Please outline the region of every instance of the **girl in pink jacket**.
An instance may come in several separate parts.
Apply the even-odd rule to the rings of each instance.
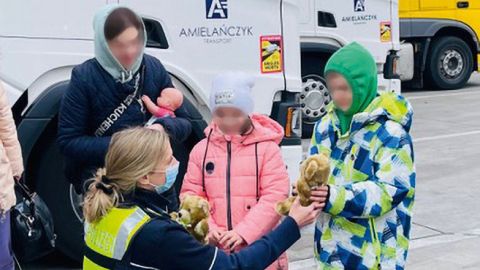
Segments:
[[[193,149],[190,156],[187,172],[184,179],[181,195],[192,194],[203,196],[209,201],[211,210],[210,223],[209,242],[229,251],[236,251],[260,238],[275,227],[279,223],[280,216],[275,212],[274,205],[288,196],[289,188],[289,180],[286,168],[281,155],[279,144],[283,137],[283,128],[269,117],[257,114],[252,114],[253,106],[253,100],[250,92],[254,83],[252,78],[243,73],[228,73],[217,76],[214,80],[212,92],[210,98],[210,103],[213,114],[213,121],[205,130],[206,138],[199,142]],[[281,258],[266,269],[288,269],[288,264],[286,254],[282,254]]]
[[[24,171],[23,163],[20,145],[17,136],[16,128],[10,107],[7,98],[6,94],[0,81],[0,269],[14,269],[11,245],[10,220],[10,210],[16,201],[14,189],[14,179],[19,179]]]

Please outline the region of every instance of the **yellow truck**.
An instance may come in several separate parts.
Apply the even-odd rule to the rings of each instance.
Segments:
[[[470,78],[472,72],[477,71],[480,65],[480,44],[479,40],[480,30],[480,0],[461,1],[457,0],[400,0],[400,37],[402,41],[413,44],[414,48],[414,77],[406,84],[416,88],[428,87],[434,89],[453,89],[462,88]]]

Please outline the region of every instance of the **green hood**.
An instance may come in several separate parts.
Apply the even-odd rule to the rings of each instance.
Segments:
[[[145,30],[145,26],[143,26],[144,34],[144,43],[140,53],[135,62],[130,70],[125,69],[113,55],[106,40],[104,30],[106,19],[115,9],[123,7],[123,6],[112,4],[114,5],[107,5],[95,13],[93,24],[94,30],[94,36],[95,58],[106,71],[115,79],[123,83],[130,81],[135,73],[139,70],[142,62],[144,50],[146,46],[147,35]],[[143,22],[139,16],[139,19]]]
[[[345,112],[335,107],[335,113],[337,114],[340,124],[341,134],[345,134],[349,131],[352,119],[354,115],[365,110],[376,96],[377,94],[377,70],[375,61],[372,55],[364,47],[357,43],[353,42],[338,50],[329,60],[326,65],[324,73],[326,77],[331,72],[335,72],[341,74],[348,82],[352,90],[353,99],[351,107]]]

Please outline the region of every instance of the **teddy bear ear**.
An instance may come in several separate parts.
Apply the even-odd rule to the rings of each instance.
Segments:
[[[311,179],[318,169],[318,165],[316,161],[314,160],[307,160],[307,165],[305,169],[305,176],[307,179]]]

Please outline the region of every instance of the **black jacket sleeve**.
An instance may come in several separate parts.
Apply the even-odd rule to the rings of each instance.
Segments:
[[[166,221],[153,221],[144,227],[134,241],[133,249],[132,263],[146,267],[152,267],[162,269],[192,269],[207,270],[211,269],[215,270],[226,269],[247,269],[252,270],[259,269],[264,269],[273,262],[295,242],[300,238],[300,234],[299,229],[295,221],[288,216],[278,227],[268,234],[237,253],[227,254],[221,250],[213,246],[207,245],[202,245],[198,242],[185,230],[180,225],[173,223],[166,225],[159,225]]]
[[[162,125],[170,136],[170,137],[178,142],[184,142],[189,136],[191,132],[191,125],[188,114],[185,108],[185,105],[183,105],[175,111],[176,118],[169,117],[159,118],[154,122]]]
[[[81,75],[77,73],[74,68],[69,85],[63,97],[60,108],[59,117],[57,142],[63,154],[71,158],[84,164],[100,167],[103,166],[105,156],[111,139],[109,136],[99,137],[88,135],[88,122],[91,118],[89,99],[85,88],[89,86],[81,80]]]

